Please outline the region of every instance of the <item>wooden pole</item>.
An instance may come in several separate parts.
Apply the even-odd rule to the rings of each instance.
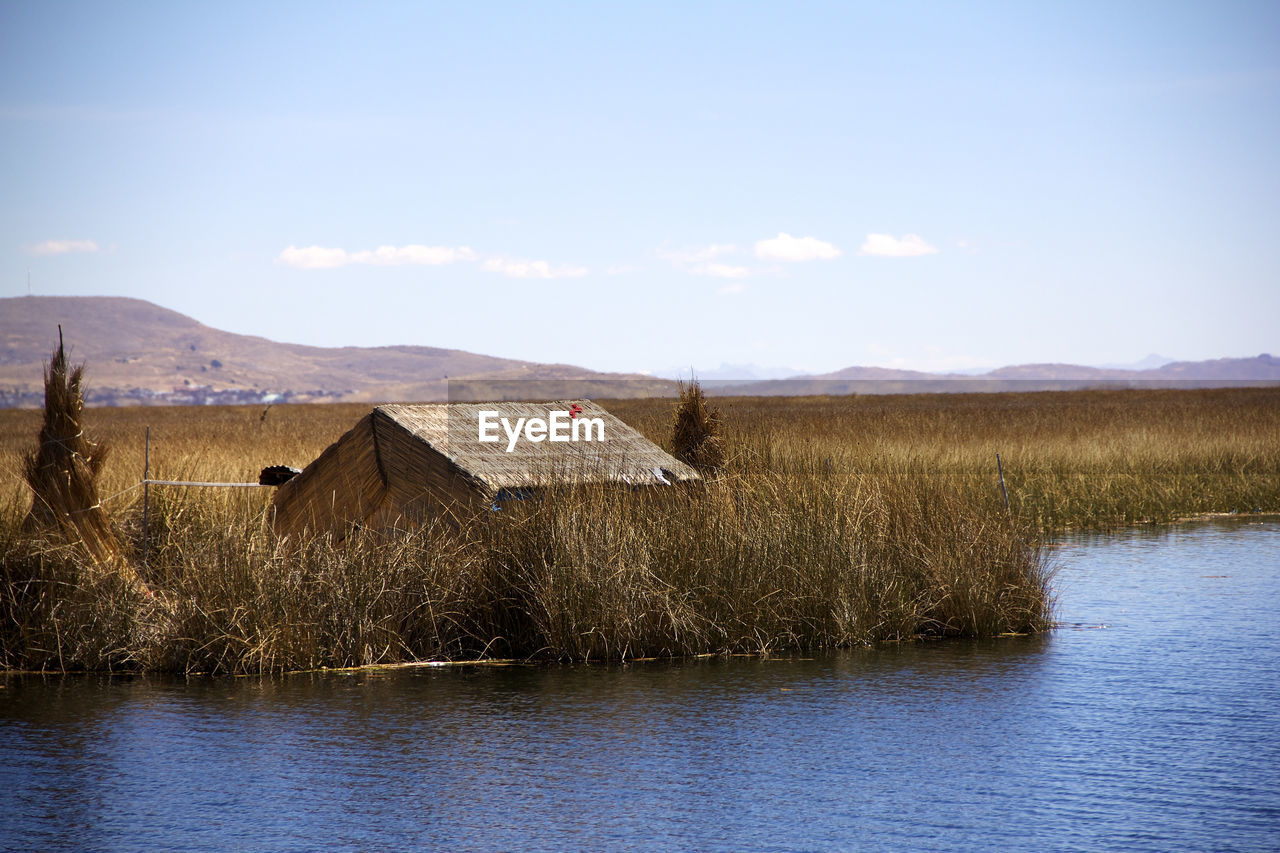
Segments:
[[[1011,509],[1003,476],[1002,465],[999,453],[996,453],[997,465],[998,467],[999,481],[1007,512],[1010,518],[1012,518]]]
[[[149,464],[150,429],[147,425],[144,453],[144,473],[143,477],[144,497],[143,530],[143,565],[146,567],[149,548]]]

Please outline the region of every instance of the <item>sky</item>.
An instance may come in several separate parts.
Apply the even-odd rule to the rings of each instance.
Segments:
[[[321,346],[425,345],[624,372],[748,363],[818,372],[859,364],[950,371],[1028,362],[1128,363],[1152,353],[1191,360],[1280,352],[1280,7],[1276,2],[854,3],[24,3],[0,1],[0,295],[105,295],[143,298],[228,331]]]

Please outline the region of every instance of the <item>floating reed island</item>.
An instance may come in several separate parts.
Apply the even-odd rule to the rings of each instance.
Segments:
[[[115,447],[98,487],[112,513],[121,556],[146,586],[106,570],[71,535],[25,526],[31,493],[15,479],[0,528],[4,573],[0,581],[0,665],[13,669],[256,673],[411,661],[498,658],[595,661],[738,652],[785,652],[937,637],[981,637],[1046,630],[1051,621],[1053,568],[1039,537],[1064,525],[1102,526],[1216,511],[1280,511],[1280,393],[1273,389],[1149,391],[851,398],[715,399],[717,440],[710,446],[684,436],[685,446],[714,448],[695,487],[631,488],[608,482],[543,482],[536,499],[510,500],[394,523],[348,525],[339,544],[333,527],[276,533],[269,490],[154,489],[144,543],[141,500],[130,489],[142,469],[139,436],[152,424],[155,476],[178,480],[246,479],[267,463],[309,464],[370,412],[354,406],[192,409],[93,410],[88,419]],[[674,452],[672,400],[610,401],[606,409],[649,441]],[[15,459],[38,432],[39,412],[3,412],[5,451]],[[1007,510],[998,487],[994,452],[1002,452],[1010,503]]]

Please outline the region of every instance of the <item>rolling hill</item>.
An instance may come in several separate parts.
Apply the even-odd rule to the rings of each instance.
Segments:
[[[0,299],[0,406],[43,404],[42,367],[57,343],[60,323],[72,362],[87,362],[87,399],[94,404],[301,402],[323,400],[363,401],[442,400],[449,396],[446,381],[467,382],[486,391],[515,396],[526,382],[593,380],[597,383],[625,382],[627,387],[660,393],[672,383],[636,375],[600,373],[571,365],[537,363],[486,356],[460,350],[413,346],[325,348],[274,342],[264,338],[230,333],[207,327],[189,317],[142,300],[118,297],[26,297]]]
[[[976,374],[940,374],[876,367],[851,367],[829,373],[785,379],[737,384],[721,383],[713,391],[718,394],[771,395],[837,395],[867,393],[997,392],[1112,387],[1207,387],[1280,384],[1280,359],[1267,354],[1249,358],[1227,358],[1190,362],[1172,362],[1152,369],[1117,369],[1053,363],[1014,365]]]
[[[42,370],[62,327],[72,361],[87,363],[87,399],[97,405],[242,403],[332,401],[423,401],[427,400],[653,396],[672,394],[673,381],[635,374],[603,373],[572,365],[546,364],[493,357],[460,350],[415,346],[325,348],[283,343],[209,328],[186,316],[142,300],[118,297],[25,297],[0,299],[0,407],[39,406],[43,401]],[[825,374],[746,382],[720,378],[705,382],[709,394],[775,395],[1022,390],[1144,384],[1186,386],[1280,383],[1280,359],[1264,354],[1256,357],[1168,363],[1154,369],[1117,369],[1064,364],[1032,364],[1003,367],[981,374],[939,374],[875,367],[851,367]]]

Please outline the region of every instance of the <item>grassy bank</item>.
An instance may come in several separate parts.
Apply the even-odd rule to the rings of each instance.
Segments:
[[[265,512],[197,496],[167,496],[152,510],[158,520],[145,579],[158,595],[150,599],[103,573],[89,574],[75,550],[19,539],[5,541],[4,610],[11,615],[0,640],[6,666],[30,669],[91,668],[218,672],[259,672],[434,658],[518,657],[594,660],[721,652],[759,652],[855,645],[919,636],[982,636],[1044,629],[1048,612],[1048,572],[1041,552],[1023,543],[992,505],[975,507],[949,491],[921,481],[798,477],[761,473],[750,479],[724,479],[701,491],[629,493],[577,489],[480,517],[460,530],[446,528],[391,535],[365,534],[338,551],[322,539],[282,548],[268,532]],[[127,528],[137,546],[139,520],[131,514]]]
[[[1066,525],[1100,526],[1213,511],[1280,510],[1280,392],[1235,390],[817,399],[762,398],[719,401],[730,455],[725,474],[701,491],[573,491],[486,515],[463,527],[357,537],[340,551],[321,541],[280,545],[267,530],[267,491],[153,490],[146,579],[153,597],[102,573],[88,572],[77,550],[21,532],[28,499],[16,475],[16,454],[32,442],[39,413],[0,412],[8,488],[1,519],[0,666],[29,669],[133,669],[215,672],[259,672],[434,658],[521,657],[598,660],[714,652],[810,649],[928,636],[982,636],[1044,629],[1050,616],[1049,566],[1035,541],[1040,531]],[[115,445],[101,493],[111,496],[138,481],[144,425],[153,426],[153,477],[249,481],[267,463],[305,464],[358,418],[364,406],[258,408],[92,410],[89,425]],[[670,424],[671,401],[617,401],[608,408],[661,443]],[[135,491],[107,500],[136,566],[142,549],[140,494]],[[995,478],[995,452],[1003,457],[1013,517],[1007,515]]]

